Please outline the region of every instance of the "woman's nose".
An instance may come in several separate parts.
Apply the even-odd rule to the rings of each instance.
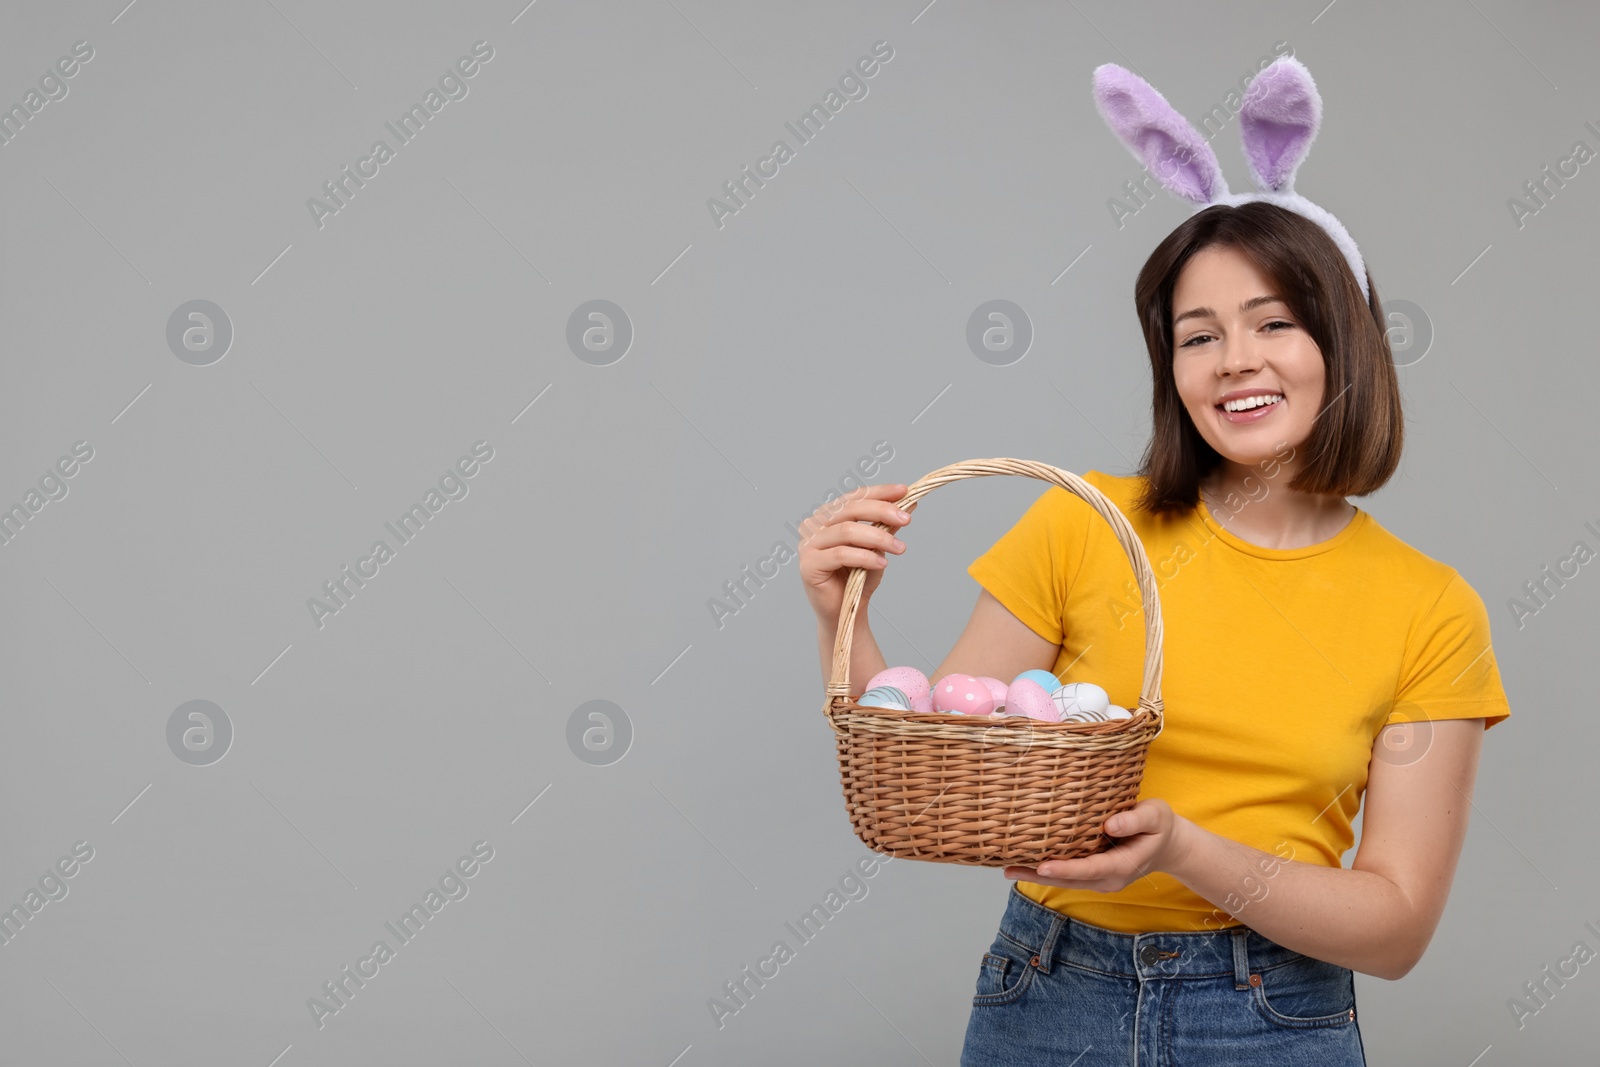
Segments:
[[[1260,369],[1261,357],[1252,339],[1235,337],[1218,345],[1219,369],[1223,372],[1235,376]]]

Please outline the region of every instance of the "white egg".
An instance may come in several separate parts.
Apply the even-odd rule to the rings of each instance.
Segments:
[[[1077,682],[1063,685],[1052,693],[1052,699],[1060,711],[1062,721],[1105,721],[1105,713],[1110,705],[1109,696],[1103,688],[1092,683]]]

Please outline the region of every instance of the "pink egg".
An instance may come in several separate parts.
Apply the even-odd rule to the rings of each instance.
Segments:
[[[990,715],[995,705],[988,686],[978,677],[964,674],[952,674],[941,678],[935,687],[932,696],[934,710],[940,712],[953,712],[972,715]]]
[[[927,676],[915,668],[908,666],[888,667],[873,676],[866,685],[866,691],[885,685],[893,686],[905,694],[910,701],[913,711],[924,714],[930,714],[934,711],[930,697],[930,686]]]
[[[1031,679],[1019,678],[1008,687],[1005,702],[1006,715],[1020,715],[1047,722],[1060,722],[1060,711],[1049,692]]]
[[[980,676],[978,680],[986,685],[991,697],[994,709],[998,710],[1004,705],[1008,688],[1006,683],[997,678],[985,676]]]

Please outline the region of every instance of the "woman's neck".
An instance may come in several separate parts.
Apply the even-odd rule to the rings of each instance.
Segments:
[[[1280,463],[1271,478],[1255,467],[1239,467],[1226,463],[1201,479],[1202,499],[1217,522],[1230,533],[1251,544],[1270,549],[1293,549],[1317,544],[1335,537],[1354,517],[1358,509],[1337,495],[1304,493],[1287,488],[1297,469]]]

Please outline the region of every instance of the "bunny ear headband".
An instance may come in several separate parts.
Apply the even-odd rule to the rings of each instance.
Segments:
[[[1093,95],[1101,116],[1119,138],[1169,192],[1196,205],[1196,211],[1217,204],[1233,206],[1263,200],[1297,213],[1320,225],[1342,251],[1364,295],[1370,301],[1363,258],[1345,227],[1330,213],[1293,191],[1294,178],[1316,135],[1321,122],[1321,98],[1305,65],[1292,56],[1281,56],[1254,77],[1239,112],[1244,153],[1252,179],[1268,192],[1230,194],[1215,154],[1205,137],[1144,79],[1113,63],[1102,64],[1093,73]]]

